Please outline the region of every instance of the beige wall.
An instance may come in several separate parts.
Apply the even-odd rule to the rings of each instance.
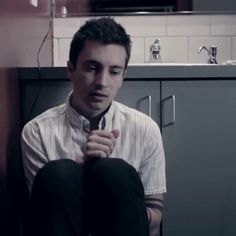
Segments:
[[[45,0],[39,1],[39,7],[35,8],[29,5],[28,0],[10,0],[6,1],[1,1],[0,14],[0,104],[0,235],[19,235],[19,217],[21,209],[21,196],[19,192],[21,189],[19,178],[22,178],[20,166],[19,144],[20,130],[19,124],[20,124],[19,90],[18,71],[16,68],[20,66],[36,66],[36,56],[37,50],[48,28],[49,10],[49,1]],[[40,55],[42,66],[48,66],[52,65],[52,46],[51,39],[48,39]],[[3,231],[6,227],[8,231]]]

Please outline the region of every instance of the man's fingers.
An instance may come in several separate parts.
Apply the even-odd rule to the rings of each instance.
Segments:
[[[101,137],[110,138],[115,138],[115,139],[119,136],[120,132],[118,129],[113,129],[112,131],[100,130],[93,130],[91,133],[92,136],[94,134],[99,136]]]
[[[113,131],[99,130],[93,130],[89,136],[87,142],[85,152],[85,156],[90,156],[88,155],[102,157],[106,157],[108,156],[113,152],[116,140],[120,133],[119,130],[115,129],[111,130]]]
[[[113,134],[109,131],[105,130],[92,130],[90,135],[98,135],[96,136],[112,139],[113,138]]]
[[[95,157],[99,157],[103,158],[108,157],[108,155],[102,151],[98,150],[94,151],[90,151],[86,152],[86,153],[87,158],[88,156]]]
[[[95,135],[91,135],[88,137],[87,144],[87,145],[94,144],[99,144],[102,146],[97,146],[98,148],[103,146],[107,146],[109,149],[110,153],[111,153],[114,147],[114,137],[113,139],[101,137],[97,135],[93,134]]]
[[[113,135],[115,139],[119,137],[120,133],[121,132],[117,129],[113,129],[111,132]]]
[[[97,143],[92,142],[88,142],[86,145],[85,155],[93,155],[90,153],[94,152],[93,153],[97,152],[101,153],[100,152],[104,154],[100,155],[99,153],[99,156],[109,156],[107,155],[111,154],[111,150],[109,146]]]
[[[75,160],[78,164],[79,162],[79,164],[84,162],[84,155],[79,155],[81,156],[77,156]]]

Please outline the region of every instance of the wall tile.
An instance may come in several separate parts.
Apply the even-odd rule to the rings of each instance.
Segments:
[[[53,41],[53,66],[59,66],[59,40],[54,38]]]
[[[216,35],[220,36],[229,35],[236,35],[236,15],[211,15],[210,18],[211,25],[210,30],[211,35]]]
[[[123,18],[124,26],[126,29],[128,34],[135,37],[136,36],[141,36],[145,37],[148,36],[163,35],[161,36],[166,35],[166,16],[128,16]]]
[[[79,24],[80,26],[84,24],[87,20],[100,18],[100,16],[93,16],[89,17],[81,17],[77,18],[79,22]],[[116,21],[117,22],[123,25],[124,23],[124,16],[111,16],[112,19],[113,17]]]
[[[131,54],[130,63],[140,63],[144,62],[144,38],[140,37],[133,37],[132,39],[131,37],[132,43],[132,50]],[[67,38],[62,38],[58,40],[58,60],[55,59],[55,66],[66,66],[68,58],[71,39]],[[57,53],[55,50],[55,58]],[[56,49],[57,48],[53,49],[56,50]]]
[[[186,63],[187,61],[187,37],[157,37],[160,39],[161,53],[162,62],[169,63]],[[150,60],[150,47],[154,42],[156,38],[154,37],[146,37],[145,40],[145,62],[149,62]]]
[[[94,18],[100,18],[98,17],[75,17],[71,18],[67,17],[69,18],[54,18],[53,23],[53,34],[54,38],[60,38],[73,37],[74,34],[80,27],[82,25],[88,20]],[[117,17],[113,17],[117,22],[123,25],[124,23],[123,17],[115,16]]]
[[[236,37],[233,37],[232,40],[232,59],[235,60],[236,60]]]
[[[209,27],[210,20],[209,16],[205,15],[190,15],[182,16],[178,15],[175,15],[171,16],[167,16],[167,35],[172,35],[176,36],[181,35],[209,35]]]
[[[93,16],[95,17],[80,17],[78,18],[79,24],[79,26],[77,30],[78,30],[80,26],[84,25],[86,21],[93,19],[100,18],[98,15],[97,17]]]
[[[125,25],[125,21],[126,17],[124,16],[115,16],[112,18],[114,18],[116,22],[120,24],[124,27]]]
[[[189,40],[189,62],[194,63],[206,63],[207,61],[208,55],[206,51],[202,51],[201,54],[197,53],[198,50],[201,45],[204,45],[208,47],[209,45],[213,45],[217,46],[217,60],[219,64],[220,64],[225,61],[231,59],[231,49],[232,51],[231,42],[231,37],[190,37]]]
[[[132,43],[131,55],[130,59],[130,63],[143,63],[144,61],[144,38],[142,37],[131,37]]]
[[[130,62],[133,63],[149,62],[149,50],[150,46],[154,41],[156,37],[161,38],[161,53],[163,62],[180,62],[205,63],[207,59],[206,51],[199,54],[195,53],[201,45],[214,45],[218,46],[218,56],[217,56],[219,63],[227,60],[236,58],[236,15],[174,15],[162,16],[114,16],[115,20],[125,27],[133,42],[133,47]],[[54,27],[53,37],[54,39],[54,65],[65,66],[67,61],[70,41],[73,35],[84,22],[92,17],[79,17],[77,18],[55,18],[53,23]]]
[[[54,19],[53,28],[53,34],[54,38],[59,38],[72,37],[77,29],[79,28],[81,24],[80,23],[80,18],[56,18]]]
[[[63,39],[63,38],[59,40],[59,51],[58,55],[59,59],[58,62],[58,66],[66,66],[67,64],[68,59],[69,55],[69,50],[71,39]]]
[[[38,56],[39,62],[40,67],[50,66],[53,65],[53,54],[52,50],[53,50],[51,38],[47,38],[43,44],[43,45],[40,50],[39,55],[38,54],[38,51],[42,41],[40,42],[36,41],[35,38],[31,38],[32,41],[31,44],[34,48],[35,49],[33,55],[32,53],[31,63],[35,63],[35,64],[36,67],[37,63],[37,54]],[[22,52],[24,52],[24,54],[21,54],[17,57],[15,59],[19,60],[19,62],[17,62],[19,65],[19,67],[24,67],[25,65],[23,64],[27,53],[27,57],[30,52],[30,47],[24,44],[21,47]],[[34,64],[28,64],[28,66],[30,66],[34,65]],[[47,55],[47,57],[44,57],[44,55]],[[13,56],[13,61],[14,63],[14,58]]]

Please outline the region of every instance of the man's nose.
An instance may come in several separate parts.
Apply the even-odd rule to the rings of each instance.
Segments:
[[[96,76],[95,80],[95,84],[98,85],[105,87],[108,85],[109,75],[109,73],[105,71],[100,71]]]

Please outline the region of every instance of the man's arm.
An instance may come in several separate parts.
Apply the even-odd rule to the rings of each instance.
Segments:
[[[155,236],[159,235],[160,225],[162,218],[164,204],[163,203],[163,195],[166,191],[166,185],[165,162],[165,157],[163,144],[162,140],[162,136],[158,124],[152,120],[149,120],[146,124],[147,126],[146,131],[147,129],[147,134],[145,138],[146,142],[145,143],[145,147],[143,157],[143,161],[140,166],[139,171],[142,180],[144,185],[145,195],[145,201],[150,224],[150,236]],[[155,194],[156,191],[159,194]]]
[[[155,194],[151,195],[146,195],[145,198],[145,203],[147,208],[147,212],[149,221],[150,232],[150,236],[158,236],[160,231],[160,224],[162,220],[163,208],[164,207],[163,200],[163,195],[161,194]]]
[[[30,192],[31,192],[31,190],[34,178],[39,169],[45,164],[48,162],[47,157],[43,148],[43,146],[40,138],[38,128],[35,126],[30,125],[32,124],[27,124],[23,129],[21,136],[21,146],[22,156],[24,171],[28,187]]]

